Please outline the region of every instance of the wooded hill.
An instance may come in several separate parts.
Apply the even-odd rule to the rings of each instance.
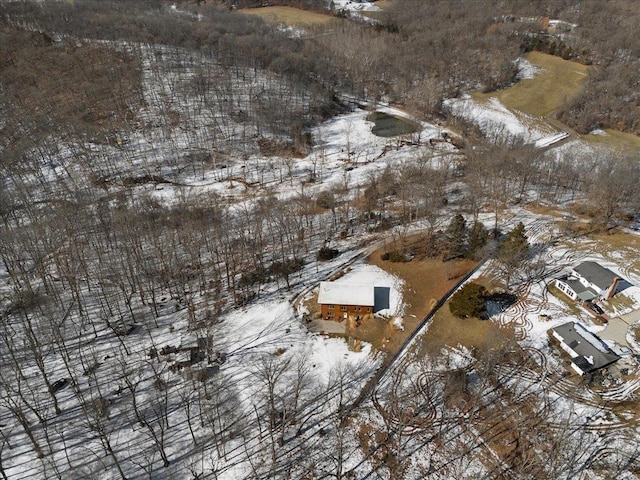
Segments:
[[[228,8],[228,2],[178,2],[179,7],[194,15],[178,14],[169,8],[169,2],[146,0],[133,2],[88,0],[81,2],[11,2],[0,5],[0,11],[5,22],[31,26],[49,34],[64,34],[82,38],[114,39],[182,46],[226,58],[229,63],[256,65],[305,83],[309,88],[330,92],[349,92],[364,99],[376,99],[385,96],[426,116],[443,115],[442,100],[476,89],[492,90],[515,82],[516,68],[513,62],[524,51],[535,48],[596,66],[585,84],[584,91],[562,110],[559,117],[584,134],[596,128],[611,128],[638,133],[640,99],[637,86],[640,79],[638,43],[632,33],[640,18],[637,3],[630,1],[564,1],[464,2],[405,0],[395,2],[383,12],[377,24],[338,21],[317,27],[302,38],[292,38],[266,24],[260,19]],[[547,18],[558,19],[573,27],[558,32],[550,30],[545,22]],[[324,99],[316,106],[321,118],[332,111]],[[307,7],[307,3],[290,0],[278,4]],[[239,6],[255,6],[258,2],[235,3]]]

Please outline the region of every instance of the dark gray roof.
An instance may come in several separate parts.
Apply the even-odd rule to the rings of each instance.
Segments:
[[[602,290],[607,289],[613,282],[614,278],[619,277],[615,273],[593,261],[586,261],[573,268],[575,271],[590,282],[598,286]]]
[[[582,324],[574,322],[570,322],[556,327],[553,329],[563,340],[578,356],[573,358],[572,362],[584,372],[587,373],[597,370],[617,361],[620,357],[616,354],[597,336],[586,329]]]
[[[597,297],[599,295],[591,289],[586,287],[578,280],[574,278],[564,278],[560,279],[565,283],[575,292],[579,299],[583,301],[587,301]]]

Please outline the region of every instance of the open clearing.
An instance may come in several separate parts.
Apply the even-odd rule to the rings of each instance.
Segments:
[[[627,133],[609,129],[604,131],[605,134],[601,135],[594,134],[581,136],[581,138],[594,145],[600,145],[606,148],[623,149],[629,149],[633,151],[640,151],[640,136],[631,133]]]
[[[381,260],[381,255],[385,252],[385,248],[381,248],[370,255],[368,262],[381,268],[403,280],[404,284],[403,293],[403,299],[405,303],[404,331],[396,332],[385,346],[385,350],[395,352],[415,329],[426,315],[431,311],[439,299],[447,293],[463,275],[473,268],[475,262],[468,260],[455,260],[447,262],[442,262],[441,258],[434,258],[416,259],[406,263],[396,263]]]
[[[335,17],[314,12],[307,11],[297,8],[281,6],[269,6],[259,8],[245,9],[241,10],[245,13],[262,17],[267,22],[278,24],[284,24],[293,27],[298,27],[308,25],[315,25],[327,23]]]
[[[584,65],[547,54],[533,51],[527,54],[525,58],[541,70],[532,79],[524,79],[512,86],[490,94],[474,93],[473,98],[480,101],[487,101],[491,98],[497,98],[504,105],[510,109],[517,110],[532,116],[541,117],[548,115],[556,110],[579,92],[590,68]]]
[[[471,94],[471,99],[486,110],[489,115],[506,115],[499,112],[499,108],[507,110],[512,117],[511,121],[521,124],[525,129],[545,131],[550,130],[572,132],[569,127],[552,117],[553,113],[581,91],[583,83],[592,67],[533,50],[524,57],[537,70],[531,78],[525,78],[510,87],[495,92],[487,93],[475,92]],[[579,138],[591,146],[636,152],[640,150],[640,136],[609,129],[599,134],[579,135]],[[461,113],[476,122],[484,115],[468,107],[468,113]]]
[[[396,263],[382,260],[381,256],[388,248],[382,247],[371,254],[367,259],[367,263],[374,265],[402,280],[402,299],[404,303],[403,330],[399,330],[390,324],[389,320],[377,317],[364,319],[358,327],[347,326],[345,335],[331,335],[359,340],[369,343],[377,350],[395,353],[440,299],[454,286],[458,279],[474,267],[475,262],[463,259],[442,262],[441,257],[417,259],[404,263]],[[460,339],[456,333],[461,327],[454,317],[450,326],[442,326],[436,334],[442,336],[437,341],[439,345],[456,345],[460,343],[466,346],[478,346],[483,342],[482,338],[488,338],[497,327],[490,322],[477,322],[465,320],[463,323],[467,326],[478,323],[477,329],[465,329],[465,335],[472,340]],[[316,294],[304,303],[311,317],[319,312]],[[419,242],[421,237],[417,236],[410,241]],[[448,314],[448,308],[441,309]]]
[[[424,353],[437,354],[442,348],[462,346],[471,349],[487,350],[496,345],[500,344],[501,340],[512,337],[514,333],[506,328],[501,327],[493,321],[473,318],[462,319],[456,317],[450,313],[447,302],[435,315],[426,333],[422,338],[421,349]]]
[[[406,305],[405,316],[415,316],[420,320],[426,316],[440,298],[444,296],[457,281],[461,277],[473,267],[476,263],[466,260],[455,260],[448,262],[442,262],[441,258],[414,259],[410,262],[402,263],[397,263],[381,260],[381,255],[385,248],[375,251],[367,261],[385,270],[400,278],[404,281],[403,299]]]
[[[583,239],[577,242],[569,241],[565,241],[566,246],[574,251],[585,251],[590,253],[599,255],[617,265],[626,276],[633,274],[640,274],[640,240],[637,236],[618,231],[615,231],[609,234],[594,234],[588,235],[587,239]]]

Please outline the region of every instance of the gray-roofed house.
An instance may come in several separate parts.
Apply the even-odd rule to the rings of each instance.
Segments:
[[[617,274],[593,261],[585,261],[573,268],[570,274],[562,278],[556,279],[555,284],[560,290],[574,300],[589,301],[598,298],[606,300],[614,296],[620,289],[621,285],[620,278]],[[628,286],[628,282],[623,282]]]
[[[572,368],[580,375],[591,373],[603,368],[617,361],[620,357],[616,354],[596,335],[591,332],[582,324],[575,322],[570,322],[551,329],[552,336],[560,342],[561,348],[570,355]]]

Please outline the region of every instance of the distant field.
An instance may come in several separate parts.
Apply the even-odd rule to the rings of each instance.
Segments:
[[[383,11],[390,8],[398,0],[379,0],[374,4],[378,7]],[[366,11],[362,13],[365,14],[364,15],[374,19],[379,19],[382,12],[378,11]]]
[[[532,79],[525,79],[508,88],[488,94],[478,93],[472,94],[476,100],[487,100],[491,98],[498,98],[507,108],[520,111],[536,117],[543,117],[556,110],[580,91],[582,83],[588,73],[589,67],[581,64],[550,55],[538,52],[530,52],[526,57],[528,61],[542,70]]]
[[[588,74],[590,67],[554,56],[538,52],[531,52],[526,55],[527,60],[540,69],[533,79],[525,79],[508,88],[487,94],[476,92],[471,95],[474,99],[481,102],[486,102],[492,98],[496,98],[505,106],[516,113],[521,112],[535,118],[523,121],[533,127],[543,128],[545,125],[555,127],[557,131],[568,128],[555,119],[545,117],[558,109],[581,90],[583,81]],[[592,144],[618,149],[630,149],[634,151],[640,150],[640,136],[613,130],[606,130],[607,135],[583,135],[579,137]]]
[[[606,130],[606,135],[593,135],[595,134],[581,136],[581,138],[592,144],[605,146],[615,148],[626,148],[634,150],[640,150],[640,136],[630,133],[626,133],[614,130],[610,130]]]
[[[262,17],[265,21],[278,24],[282,23],[288,26],[297,27],[307,25],[316,25],[326,23],[334,18],[332,16],[290,7],[284,7],[275,6],[271,7],[266,7],[247,9],[243,9],[241,12]]]
[[[378,7],[383,10],[390,8],[390,7],[396,3],[397,3],[397,0],[379,0],[374,4]]]

